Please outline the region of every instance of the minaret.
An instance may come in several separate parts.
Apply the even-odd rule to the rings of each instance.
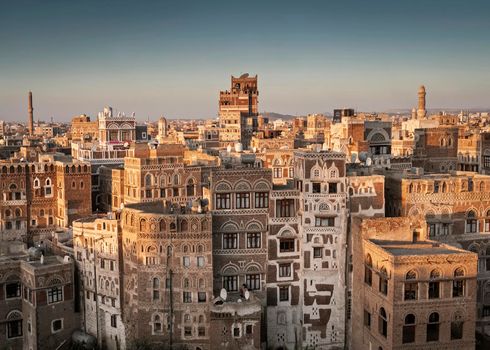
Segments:
[[[426,111],[426,93],[425,88],[423,85],[419,87],[418,94],[418,104],[417,117],[418,119],[422,119],[426,117],[427,112]]]
[[[33,127],[33,110],[32,93],[33,92],[29,91],[28,104],[28,127],[29,135],[31,135],[32,136],[34,132]]]

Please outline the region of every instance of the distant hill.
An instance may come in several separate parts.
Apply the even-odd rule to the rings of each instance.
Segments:
[[[291,120],[297,117],[298,116],[293,115],[276,113],[274,112],[263,112],[259,114],[262,115],[265,117],[269,118],[270,122],[271,121],[279,119],[286,120]]]

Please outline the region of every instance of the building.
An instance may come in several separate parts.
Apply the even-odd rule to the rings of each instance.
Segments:
[[[244,286],[254,293],[265,305],[265,290],[267,259],[267,235],[270,191],[272,187],[271,170],[261,168],[241,168],[233,169],[212,169],[210,174],[209,191],[209,200],[213,218],[213,263],[215,267],[214,274],[214,295],[218,295],[222,288],[226,289],[230,297],[236,299]]]
[[[477,329],[483,332],[490,333],[490,264],[485,263],[490,255],[490,245],[488,241],[490,237],[490,196],[488,192],[490,185],[490,176],[469,172],[453,172],[449,174],[407,174],[403,175],[393,173],[387,175],[387,215],[394,216],[410,217],[413,222],[418,222],[425,228],[424,233],[427,238],[450,244],[479,254],[479,262],[477,291],[478,295],[477,302]]]
[[[33,248],[28,252],[21,242],[2,242],[0,260],[0,311],[1,315],[0,340],[4,348],[17,349],[56,349],[69,344],[72,332],[79,327],[79,311],[76,301],[74,283],[74,267],[73,260],[67,256],[65,258],[56,256],[41,256],[41,252]]]
[[[124,291],[121,260],[122,256],[122,234],[121,225],[118,215],[112,213],[106,216],[93,216],[73,221],[73,238],[74,254],[79,274],[81,288],[79,297],[83,311],[83,318],[81,324],[83,330],[96,338],[100,347],[109,350],[126,348],[126,342],[125,329],[122,317],[123,310],[122,295]]]
[[[98,125],[99,125],[98,121],[91,121],[90,117],[84,114],[80,115],[72,118],[70,131],[71,135],[72,141],[81,141],[85,140],[89,141],[93,141],[97,139],[99,135],[99,129]]]
[[[294,154],[295,159],[294,166],[295,188],[300,190],[298,213],[300,220],[299,229],[294,240],[289,242],[290,250],[301,252],[302,268],[302,288],[300,295],[303,316],[302,329],[303,346],[331,348],[342,347],[345,341],[346,276],[345,271],[348,217],[345,154],[329,151],[296,150]],[[292,289],[286,285],[276,291],[278,304],[293,297]]]
[[[220,133],[219,131],[220,146],[223,147],[237,143],[241,143],[246,150],[249,147],[253,131],[256,131],[258,124],[257,118],[258,114],[258,79],[256,75],[252,77],[248,74],[244,74],[239,77],[231,77],[231,90],[221,91],[219,97],[219,113]]]
[[[31,242],[41,240],[44,235],[48,234],[57,227],[69,227],[74,220],[91,214],[90,195],[91,180],[90,165],[81,162],[66,160],[50,155],[44,155],[36,162],[21,162],[14,159],[4,162],[0,162],[0,185],[2,189],[2,199],[0,203],[1,217],[0,222],[1,226],[2,240],[11,240],[18,239]]]
[[[213,293],[212,224],[212,216],[200,202],[195,202],[191,210],[160,202],[125,205],[121,215],[124,275],[124,292],[125,308],[123,314],[128,342],[137,339],[142,339],[152,343],[172,345],[176,348],[186,347],[195,350],[210,349],[210,303]]]
[[[409,218],[380,218],[376,219],[365,219],[354,227],[353,288],[352,349],[475,349],[475,322],[477,259],[476,254],[448,245],[425,239],[421,236],[420,227],[412,225]]]

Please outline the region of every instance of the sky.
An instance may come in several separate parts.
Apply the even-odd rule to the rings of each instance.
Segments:
[[[184,1],[130,1],[0,0],[0,120],[18,121],[27,119],[27,96],[30,89],[34,93],[34,119],[68,121],[74,116],[84,113],[93,117],[107,105],[127,114],[135,112],[138,120],[157,120],[161,114],[169,118],[213,118],[217,116],[219,90],[230,89],[230,76],[247,72],[259,76],[259,110],[298,115],[303,114],[329,112],[338,107],[351,107],[361,111],[382,111],[395,108],[412,108],[417,104],[417,88],[423,83],[427,88],[427,108],[490,108],[490,0],[411,0],[331,1],[327,0],[277,1]]]

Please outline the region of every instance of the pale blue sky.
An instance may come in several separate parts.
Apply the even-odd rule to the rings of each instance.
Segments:
[[[181,1],[12,1],[0,0],[0,120],[25,120],[27,112],[27,93],[30,88],[34,95],[35,118],[65,120],[83,112],[93,116],[107,104],[127,113],[136,112],[138,119],[157,119],[161,113],[169,117],[216,117],[218,92],[228,88],[230,76],[246,72],[259,75],[260,110],[296,114],[330,111],[334,108],[348,106],[368,111],[415,106],[418,86],[425,83],[428,93],[428,107],[454,108],[489,107],[490,77],[490,1],[419,0],[399,1]]]

